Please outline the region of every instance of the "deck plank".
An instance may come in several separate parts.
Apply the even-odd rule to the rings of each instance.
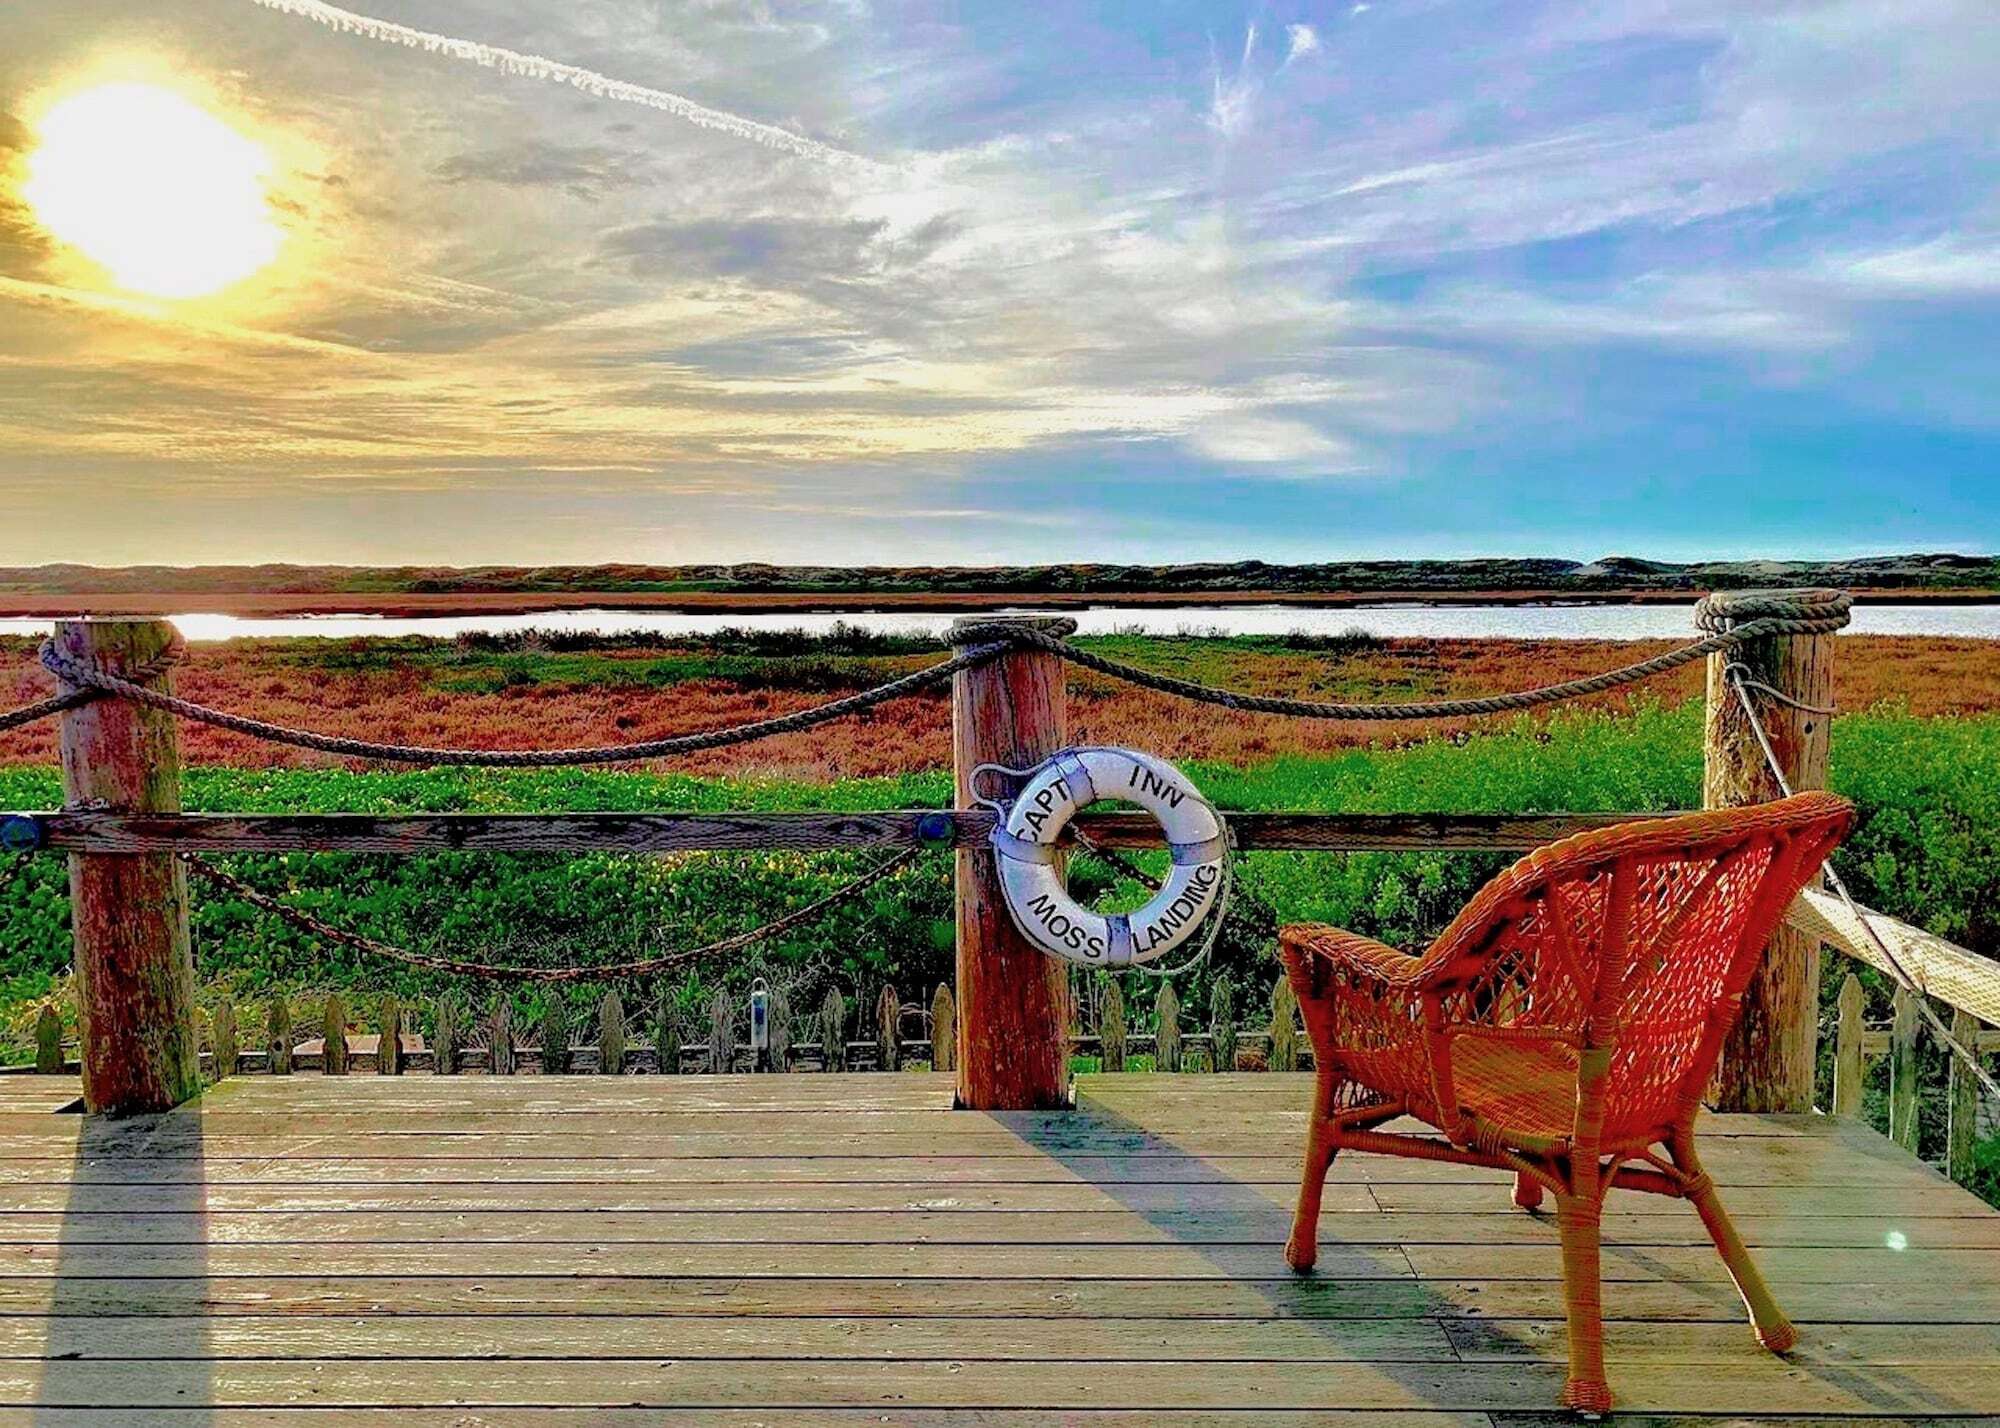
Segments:
[[[1310,1081],[1297,1075],[1086,1077],[1075,1113],[995,1115],[950,1112],[947,1077],[812,1074],[775,1077],[237,1077],[173,1114],[105,1124],[66,1114],[73,1077],[0,1088],[0,1423],[370,1424],[441,1419],[481,1425],[580,1422],[844,1428],[888,1420],[944,1428],[1302,1425],[1335,1413],[1384,1428],[1549,1424],[1563,1370],[1560,1269],[1551,1221],[1509,1207],[1504,1175],[1443,1164],[1343,1155],[1329,1187],[1318,1273],[1299,1279],[1281,1261]],[[1876,1423],[2000,1412],[2000,1215],[1866,1129],[1819,1117],[1729,1117],[1704,1122],[1703,1154],[1804,1341],[1785,1361],[1755,1347],[1726,1274],[1686,1205],[1637,1194],[1615,1196],[1605,1223],[1607,1351],[1626,1423],[1692,1424],[1742,1413]]]

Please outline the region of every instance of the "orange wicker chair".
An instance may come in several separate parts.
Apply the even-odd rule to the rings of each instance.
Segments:
[[[1420,958],[1328,925],[1286,926],[1280,948],[1317,1055],[1318,1086],[1288,1261],[1301,1273],[1313,1266],[1322,1187],[1335,1153],[1346,1148],[1499,1168],[1515,1172],[1514,1202],[1531,1210],[1553,1191],[1563,1252],[1570,1369],[1562,1402],[1590,1414],[1610,1411],[1603,1361],[1599,1260],[1602,1196],[1614,1186],[1690,1199],[1734,1278],[1761,1344],[1781,1354],[1797,1339],[1736,1233],[1694,1151],[1693,1128],[1703,1092],[1764,947],[1784,912],[1851,825],[1852,805],[1815,792],[1752,807],[1637,822],[1575,836],[1535,852],[1487,885]],[[1427,1123],[1443,1137],[1388,1132],[1377,1127],[1405,1114]]]

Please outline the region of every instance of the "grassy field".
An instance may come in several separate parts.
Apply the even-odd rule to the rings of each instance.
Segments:
[[[181,686],[199,697],[276,718],[395,737],[533,745],[640,737],[799,706],[936,658],[933,649],[857,635],[800,650],[784,640],[746,639],[690,646],[298,641],[198,648]],[[1072,686],[1078,736],[1167,750],[1226,808],[1346,811],[1665,810],[1699,803],[1701,709],[1689,674],[1642,696],[1474,726],[1317,726],[1196,711],[1091,679]],[[815,899],[869,864],[867,856],[730,854],[665,860],[541,855],[339,856],[234,859],[239,874],[338,925],[407,945],[496,961],[602,961],[698,944]],[[1835,725],[1834,785],[1860,803],[1864,818],[1839,860],[1861,896],[1890,912],[1979,949],[2000,946],[2000,651],[1977,642],[1842,640],[1842,719]],[[832,733],[697,761],[694,770],[479,772],[256,764],[268,751],[192,730],[185,802],[193,809],[266,811],[848,809],[948,804],[942,701],[923,698]],[[1180,987],[1183,1004],[1205,1008],[1213,977],[1228,977],[1254,1017],[1275,975],[1270,936],[1279,920],[1331,920],[1406,946],[1429,938],[1505,859],[1478,855],[1272,855],[1244,859],[1243,892],[1218,957]],[[1112,639],[1098,647],[1154,667],[1243,687],[1373,699],[1513,687],[1632,658],[1632,646]],[[761,975],[809,1007],[831,986],[867,1001],[889,982],[911,1001],[951,974],[949,860],[932,855],[837,913],[717,970],[621,989],[628,1007],[670,1003],[692,1031],[717,980],[739,988]],[[428,1008],[447,995],[485,1006],[491,989],[330,949],[231,900],[197,888],[194,938],[205,1000],[226,991],[251,1014],[276,990],[310,1006],[329,990],[399,994]],[[7,1055],[21,1058],[31,1017],[44,999],[66,1000],[67,913],[61,865],[41,858],[0,895],[0,1007]],[[17,736],[0,771],[0,808],[51,807],[61,798],[47,743]],[[1082,859],[1073,880],[1081,895],[1131,904],[1140,890]],[[15,651],[5,705],[45,690]],[[519,1020],[532,1026],[549,994],[532,987],[514,993]],[[1135,979],[1129,998],[1143,1030],[1153,992]],[[569,1014],[581,1021],[601,986],[569,992]],[[1886,988],[1869,973],[1872,1014],[1887,1015]],[[1829,958],[1828,1002],[1844,962]]]

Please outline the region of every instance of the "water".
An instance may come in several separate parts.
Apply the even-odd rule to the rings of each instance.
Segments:
[[[1084,635],[1136,630],[1147,633],[1334,634],[1357,630],[1379,637],[1636,640],[1689,638],[1695,633],[1689,604],[1612,605],[1450,606],[1399,604],[1330,609],[1280,605],[1135,607],[1106,606],[1060,612],[1077,620]],[[692,636],[728,629],[824,632],[839,623],[879,631],[942,634],[958,615],[899,612],[692,614],[648,610],[570,609],[523,614],[401,618],[348,614],[259,618],[192,612],[169,617],[189,640],[214,641],[251,637],[452,637],[466,632],[505,633],[532,629],[595,634],[643,632]],[[2000,639],[2000,604],[1965,605],[1865,603],[1857,606],[1848,633]],[[48,620],[0,619],[0,634],[46,635]]]

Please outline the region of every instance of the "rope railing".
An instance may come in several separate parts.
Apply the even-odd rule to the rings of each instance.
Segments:
[[[1901,990],[1914,993],[1916,1009],[1934,1038],[1947,1053],[1958,1058],[1988,1094],[2000,1102],[2000,1082],[1987,1070],[1979,1052],[1966,1046],[1949,1028],[1931,1004],[1925,988],[1909,970],[1877,927],[1866,916],[1831,860],[1823,867],[1827,882],[1880,955],[1881,962]],[[1754,688],[1786,704],[1813,712],[1832,713],[1830,709],[1802,703],[1749,677],[1742,665],[1730,664],[1723,673],[1739,703],[1776,785],[1787,798],[1795,792],[1768,732],[1749,694]]]
[[[1232,710],[1332,721],[1422,720],[1524,711],[1629,686],[1769,636],[1830,633],[1848,624],[1852,596],[1836,591],[1792,591],[1749,595],[1710,595],[1696,607],[1696,624],[1709,633],[1686,646],[1591,676],[1494,695],[1437,700],[1375,703],[1333,702],[1252,694],[1157,673],[1085,650],[1069,640],[1076,623],[1062,620],[1053,630],[1006,620],[971,622],[955,630],[961,648],[945,660],[864,690],[791,714],[706,731],[614,745],[538,750],[431,747],[339,736],[252,718],[172,695],[145,682],[159,670],[119,673],[74,660],[50,642],[41,647],[40,663],[72,690],[0,718],[0,731],[72,707],[60,701],[114,694],[182,718],[262,740],[339,756],[431,766],[558,767],[624,763],[718,749],[809,729],[948,682],[955,675],[1019,648],[1039,649],[1073,665],[1146,689]]]

